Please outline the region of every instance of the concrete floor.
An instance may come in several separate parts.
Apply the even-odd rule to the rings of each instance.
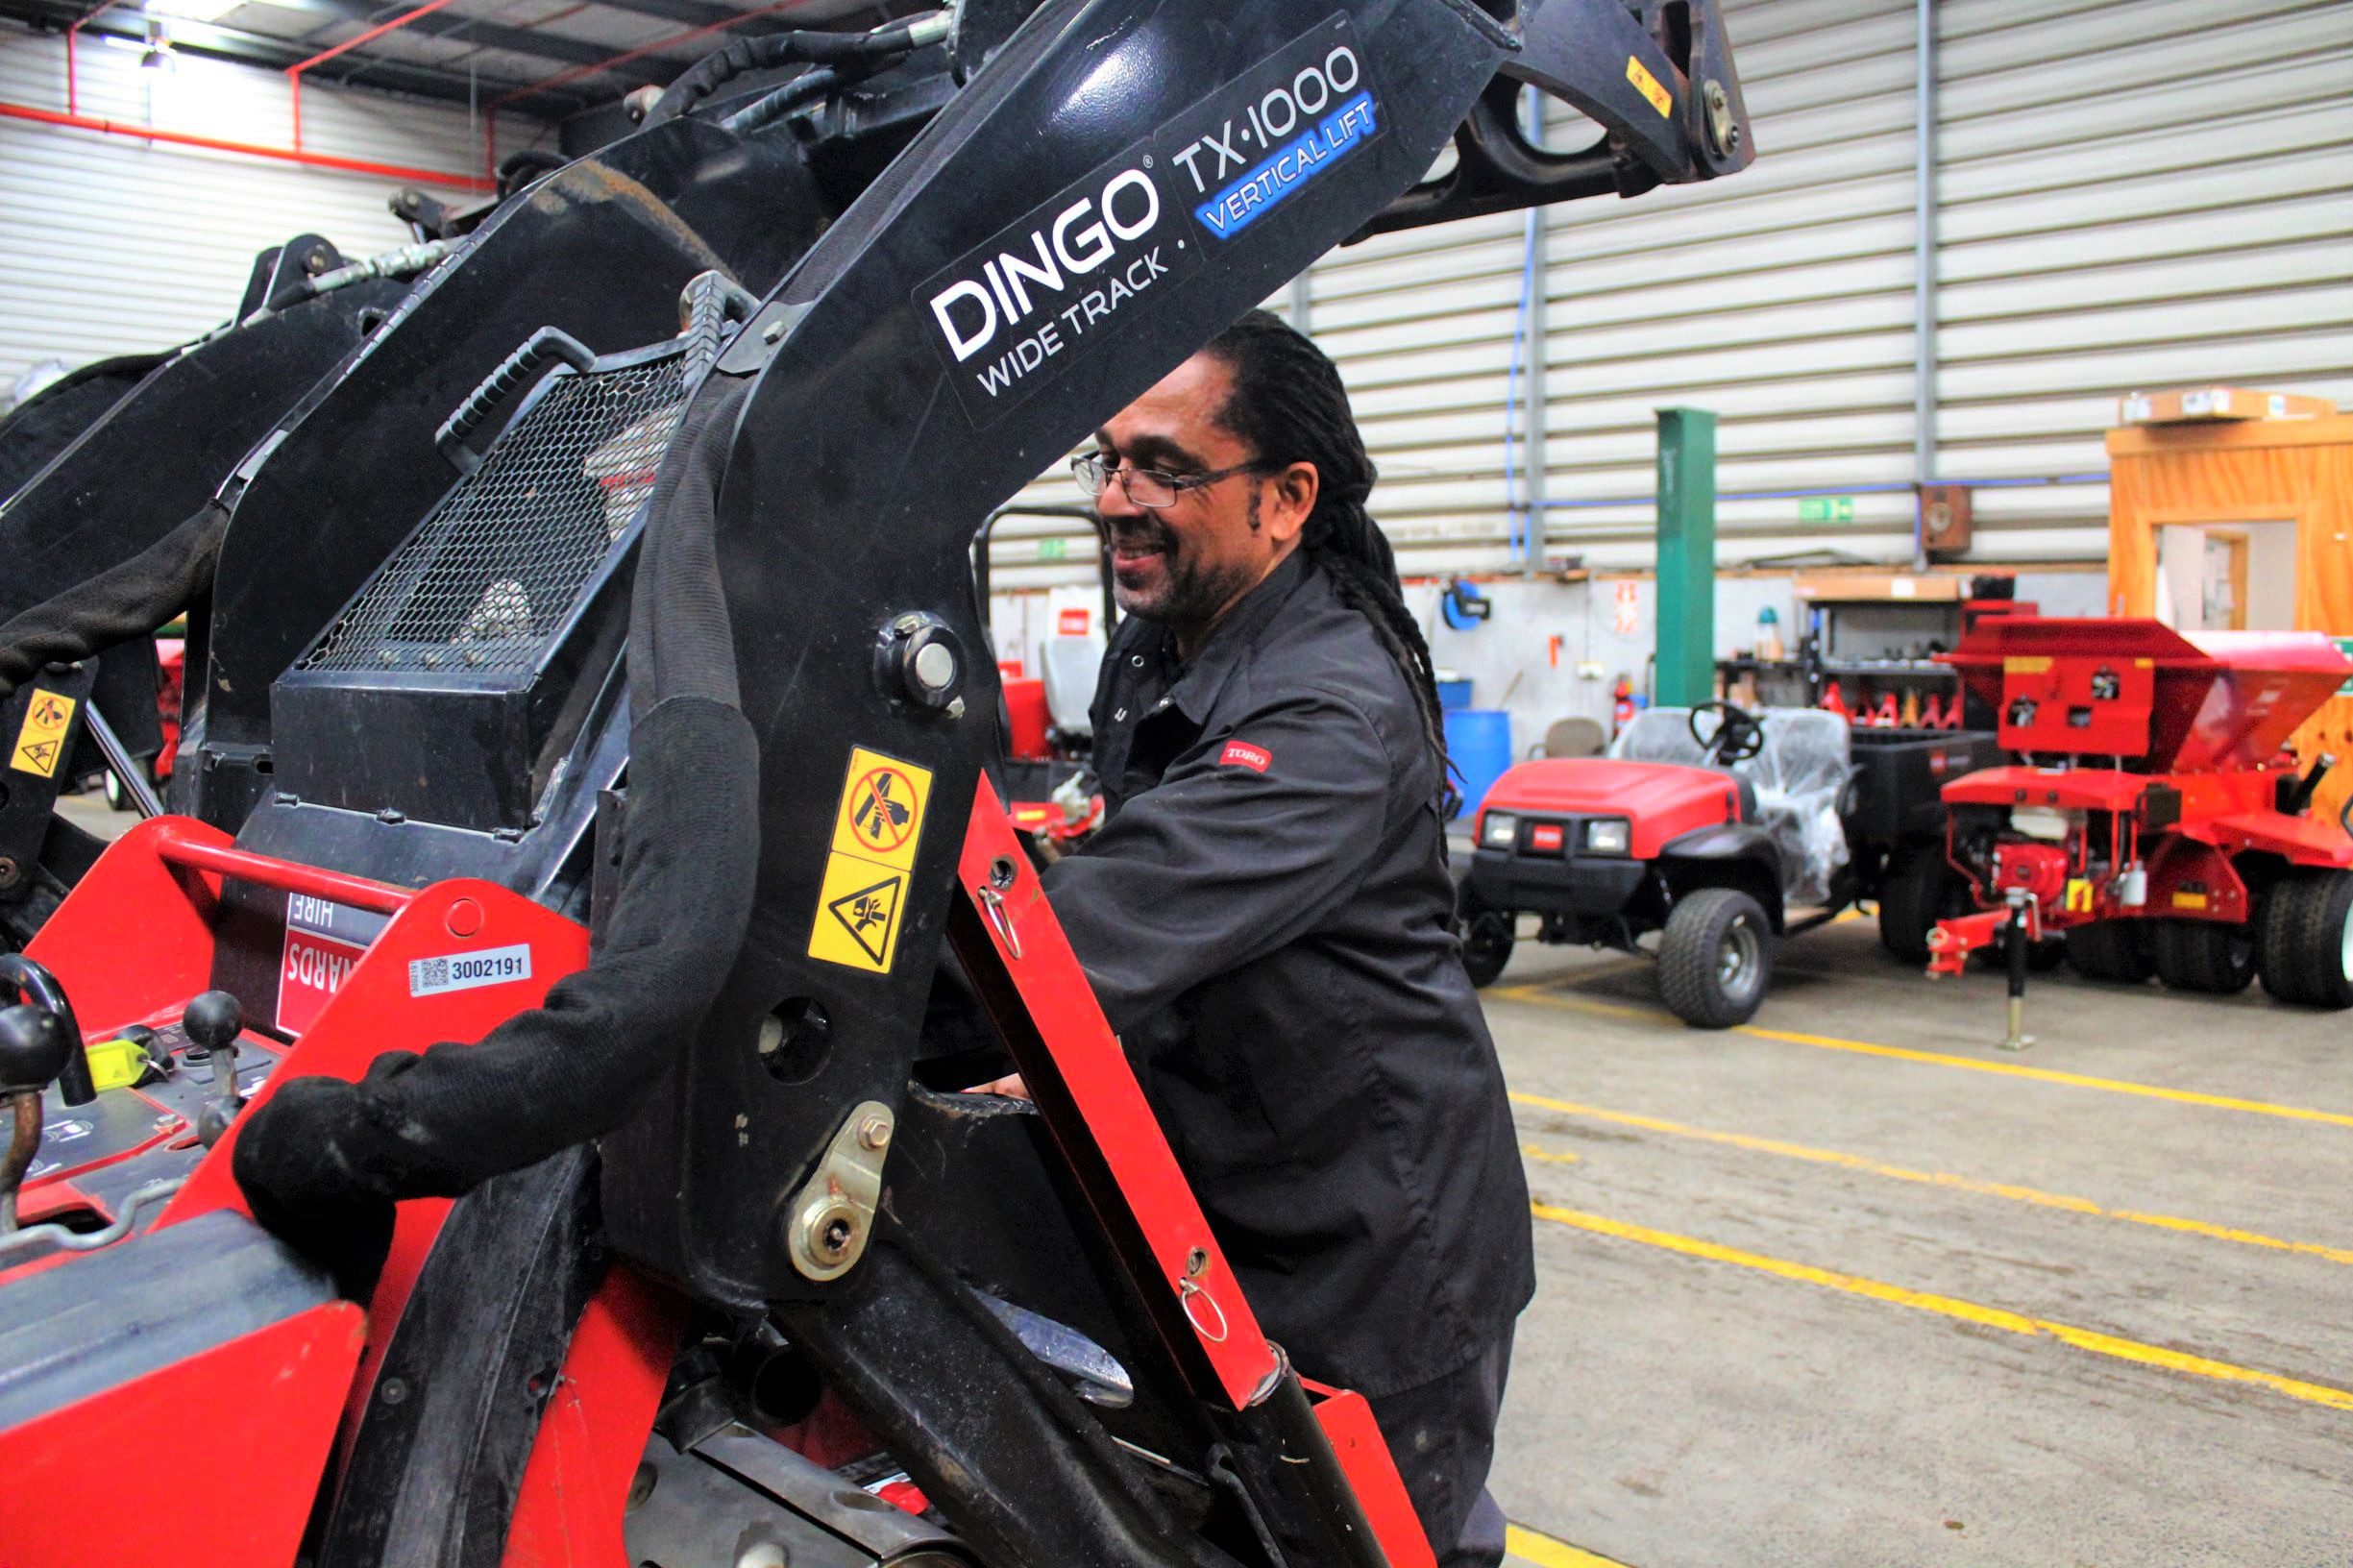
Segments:
[[[2029,987],[2030,1051],[2001,1053],[2002,982],[1991,973],[1933,984],[1883,954],[1870,921],[1854,919],[1782,944],[1775,989],[1752,1027],[1724,1034],[1690,1030],[1660,1009],[1646,962],[1525,943],[1485,1000],[1515,1104],[1535,1200],[1539,1294],[1521,1323],[1493,1487],[1512,1520],[1634,1568],[1740,1568],[1744,1565],[2341,1565],[2353,1563],[2353,1220],[2343,1198],[2353,1145],[2353,1016],[2295,1013],[2263,997],[2190,998],[2052,974]],[[1583,1561],[1522,1538],[1516,1562]]]

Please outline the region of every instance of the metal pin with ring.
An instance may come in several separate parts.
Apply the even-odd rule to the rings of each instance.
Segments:
[[[1196,1246],[1189,1252],[1185,1275],[1178,1283],[1180,1297],[1189,1322],[1203,1338],[1212,1343],[1224,1343],[1229,1336],[1230,1326],[1221,1307],[1197,1281],[1208,1267],[1209,1256],[1205,1248]],[[1214,1334],[1196,1317],[1193,1303],[1196,1299],[1205,1302],[1216,1315],[1217,1328]]]
[[[1022,947],[1004,904],[1003,892],[1014,884],[1017,872],[1010,857],[998,856],[992,862],[989,880],[977,890],[985,915],[1011,958],[1017,961],[1023,957]]]

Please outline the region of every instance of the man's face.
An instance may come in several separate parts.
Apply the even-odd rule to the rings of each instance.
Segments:
[[[1314,496],[1314,468],[1298,463],[1289,471],[1239,473],[1208,485],[1181,490],[1172,504],[1155,509],[1136,505],[1115,479],[1096,502],[1097,520],[1111,551],[1115,600],[1123,611],[1171,626],[1182,645],[1197,639],[1291,551]],[[1261,456],[1216,421],[1231,389],[1232,374],[1222,360],[1196,354],[1096,432],[1097,451],[1105,463],[1189,477],[1231,469]]]

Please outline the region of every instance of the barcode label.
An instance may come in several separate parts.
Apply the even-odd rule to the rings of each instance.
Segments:
[[[409,986],[412,996],[422,996],[529,979],[531,972],[529,944],[515,945],[409,961]]]

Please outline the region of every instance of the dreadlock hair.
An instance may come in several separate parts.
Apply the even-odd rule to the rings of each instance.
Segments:
[[[1425,740],[1437,766],[1439,795],[1451,805],[1455,794],[1431,655],[1420,627],[1403,600],[1391,545],[1364,506],[1379,474],[1357,428],[1345,387],[1333,361],[1309,338],[1265,309],[1253,309],[1214,338],[1204,350],[1227,365],[1234,384],[1216,421],[1270,465],[1310,462],[1319,474],[1318,496],[1302,532],[1301,549],[1327,574],[1343,601],[1365,617],[1382,646],[1403,674],[1421,712]]]

